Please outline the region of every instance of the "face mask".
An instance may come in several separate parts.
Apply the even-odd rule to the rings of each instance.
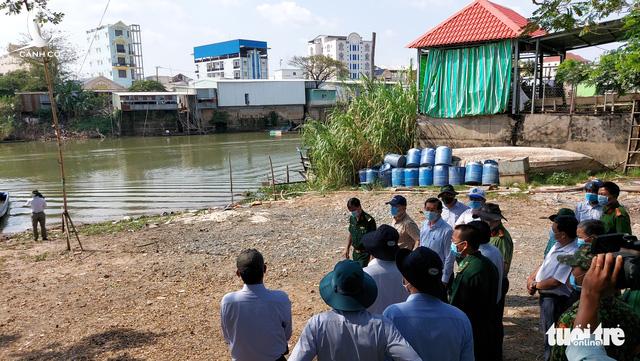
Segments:
[[[583,245],[587,244],[585,240],[581,238],[577,238],[577,239],[576,243],[578,247],[582,247]]]
[[[396,216],[398,215],[398,208],[394,206],[391,206],[390,211],[391,215],[395,217]]]
[[[353,211],[352,210],[351,215],[356,218],[359,216],[359,212],[357,211]]]
[[[609,201],[608,197],[603,195],[597,195],[597,200],[599,205],[603,206],[607,204]]]
[[[468,205],[471,209],[479,209],[482,205],[481,201],[473,201],[473,200],[469,202]]]
[[[589,203],[594,203],[598,202],[598,195],[593,193],[586,193],[585,196],[586,201]]]
[[[555,243],[556,242],[558,241],[556,240],[554,232],[551,230],[550,229],[549,235],[551,242]]]
[[[581,289],[581,286],[577,284],[575,278],[573,274],[571,274],[569,280],[570,283],[572,287],[573,288],[578,291],[582,290]]]
[[[438,213],[430,211],[424,211],[424,214],[428,221],[434,221],[438,219],[439,215]]]
[[[456,244],[455,245],[452,241],[451,246],[451,253],[456,257],[460,257],[461,255],[461,254],[458,250]]]

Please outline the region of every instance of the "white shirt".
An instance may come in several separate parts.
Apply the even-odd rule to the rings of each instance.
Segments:
[[[498,248],[491,244],[487,243],[488,244],[481,244],[479,247],[481,254],[491,260],[496,267],[498,271],[498,292],[496,304],[500,301],[502,294],[502,282],[504,275],[504,260],[502,254]]]
[[[389,305],[405,301],[409,294],[402,284],[402,276],[397,267],[395,261],[386,261],[373,258],[363,270],[374,279],[378,289],[378,294],[376,300],[367,310],[373,314],[381,314]]]
[[[230,347],[232,359],[240,361],[274,361],[284,354],[288,347],[287,343],[292,334],[291,303],[286,293],[281,291],[267,289],[263,284],[245,285],[242,290],[226,294],[221,301],[221,324],[224,338]]]
[[[580,222],[587,220],[600,220],[603,212],[603,206],[599,205],[600,204],[593,205],[585,200],[584,201],[577,203],[576,207],[575,212],[576,219]]]
[[[451,242],[453,231],[453,229],[440,217],[432,226],[427,219],[423,222],[420,234],[420,246],[427,247],[436,252],[440,257],[443,263],[444,267],[442,279],[444,283],[448,282],[451,275],[452,276],[455,257],[451,253]]]
[[[479,218],[473,218],[473,209],[469,208],[463,212],[458,218],[455,223],[455,225],[466,224],[467,224],[475,220],[479,220]]]
[[[470,208],[463,203],[457,200],[455,200],[453,207],[449,208],[445,205],[443,208],[441,216],[452,228],[455,228],[456,222],[459,217],[467,210]]]
[[[543,294],[552,294],[562,296],[570,296],[571,291],[566,284],[571,272],[571,266],[559,262],[557,258],[561,255],[573,255],[578,248],[575,240],[563,247],[558,241],[552,247],[549,252],[545,257],[543,262],[536,275],[535,281],[538,282],[542,281],[546,279],[553,278],[563,284],[553,289],[547,290],[540,290],[539,292]]]
[[[47,204],[44,198],[34,196],[33,198],[29,200],[25,203],[25,207],[31,207],[33,213],[36,213],[43,212],[47,205]]]
[[[394,360],[422,360],[389,320],[380,315],[373,315],[367,311],[346,312],[332,310],[312,316],[306,325],[288,361],[311,361],[317,356],[317,361],[359,361],[384,361],[386,355]]]

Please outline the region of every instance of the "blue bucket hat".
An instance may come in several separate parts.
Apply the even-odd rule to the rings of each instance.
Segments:
[[[365,273],[358,262],[351,260],[343,260],[336,264],[333,271],[328,273],[321,281],[319,288],[320,294],[325,303],[336,310],[345,311],[356,311],[365,310],[375,302],[378,292],[376,284],[372,277]]]

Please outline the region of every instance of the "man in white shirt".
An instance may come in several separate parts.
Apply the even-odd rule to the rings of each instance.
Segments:
[[[374,303],[366,309],[373,314],[381,314],[389,305],[397,303],[404,302],[409,295],[402,283],[402,275],[396,265],[395,256],[399,248],[398,243],[399,235],[395,228],[383,223],[376,231],[365,234],[362,239],[365,249],[373,258],[363,270],[366,273],[372,277],[376,283],[378,294]]]
[[[587,220],[600,220],[603,212],[603,205],[600,205],[598,201],[598,189],[604,185],[602,181],[595,179],[595,180],[587,182],[584,187],[585,195],[585,199],[577,204],[575,210],[576,219],[580,222]]]
[[[284,355],[288,353],[288,341],[292,334],[291,302],[285,292],[265,288],[263,281],[266,266],[262,255],[256,249],[248,249],[241,252],[236,261],[237,265],[236,274],[243,279],[244,285],[242,290],[226,294],[221,301],[221,324],[224,338],[229,345],[232,359],[239,361],[285,361]]]
[[[48,240],[46,226],[46,217],[44,211],[47,205],[44,196],[37,190],[32,191],[32,198],[25,203],[25,207],[31,207],[32,211],[32,222],[34,241],[37,241],[39,236],[38,231],[38,223],[40,226],[42,235],[42,239],[45,241]]]
[[[576,234],[578,222],[574,216],[555,216],[552,228],[556,242],[544,259],[543,263],[528,277],[527,288],[532,296],[537,290],[539,294],[540,316],[540,324],[543,335],[557,321],[560,316],[576,299],[571,299],[571,290],[567,285],[568,280],[571,273],[571,267],[558,261],[558,256],[565,255],[573,255],[578,248],[576,240]],[[551,348],[545,338],[544,360],[549,360]]]
[[[442,202],[444,206],[442,213],[442,217],[452,228],[455,228],[456,222],[457,220],[469,207],[456,199],[457,193],[452,185],[446,185],[441,188],[438,197]]]
[[[466,224],[476,219],[474,217],[474,212],[480,209],[486,202],[486,198],[485,191],[478,187],[474,187],[469,191],[468,195],[469,201],[468,205],[469,209],[465,210],[458,218],[455,223],[455,225]]]
[[[374,303],[378,292],[376,284],[372,277],[365,273],[357,262],[350,260],[344,260],[336,264],[333,271],[326,275],[320,282],[320,294],[326,304],[330,306],[331,310],[313,316],[306,325],[288,361],[312,361],[315,357],[319,361],[341,360],[358,361],[384,361],[387,357],[393,360],[422,360],[387,317],[370,314],[366,309]]]

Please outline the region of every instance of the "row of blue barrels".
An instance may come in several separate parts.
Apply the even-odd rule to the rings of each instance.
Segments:
[[[479,162],[473,162],[467,163],[465,167],[442,165],[419,167],[421,168],[392,168],[390,164],[386,163],[379,169],[364,169],[359,172],[360,184],[372,184],[379,180],[383,186],[406,186],[410,187],[417,186],[442,186],[447,184],[456,185],[488,185],[499,184],[499,180],[498,163],[492,160],[486,160],[483,165]]]
[[[427,148],[423,149],[413,148],[408,151],[406,156],[397,154],[387,154],[384,159],[384,162],[389,164],[394,168],[416,168],[424,166],[445,165],[451,165],[452,159],[452,148],[445,146],[440,146],[435,149],[431,148]]]

